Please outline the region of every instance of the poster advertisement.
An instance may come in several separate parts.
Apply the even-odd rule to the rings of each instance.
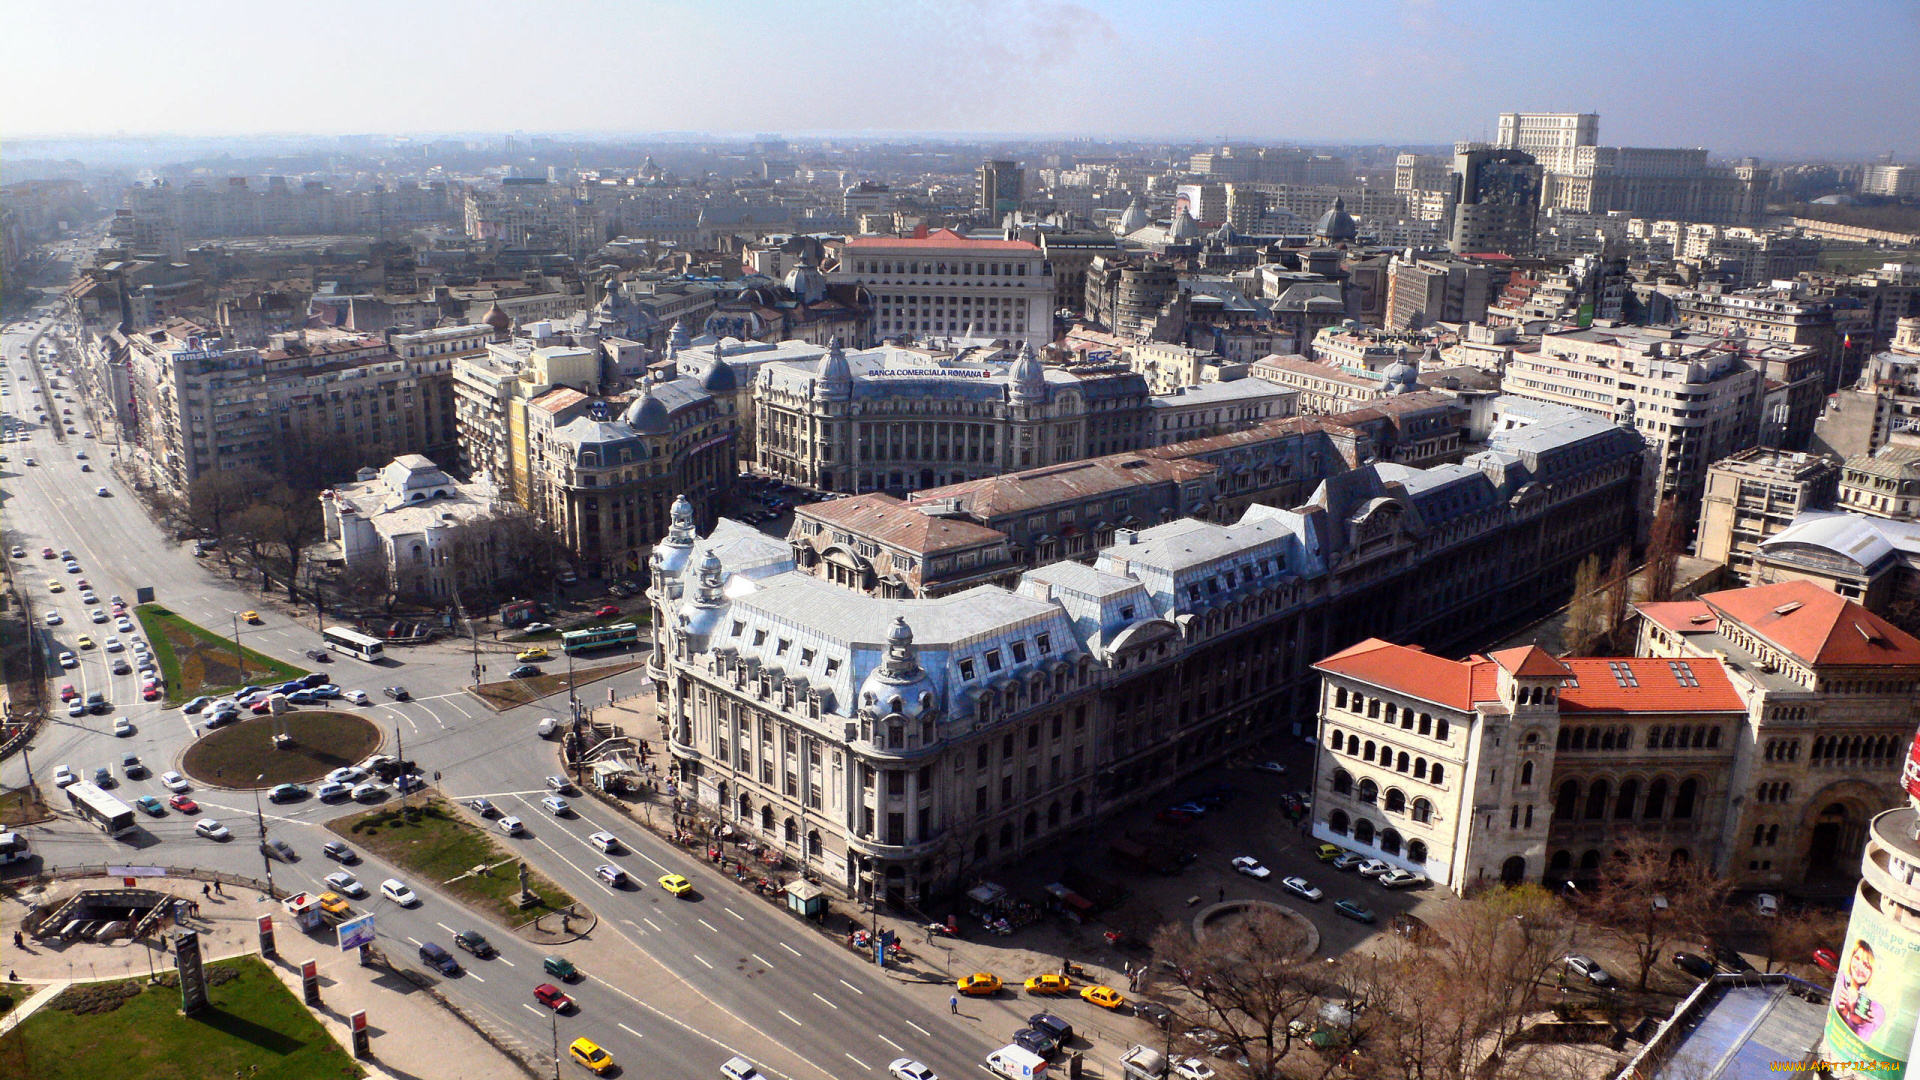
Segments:
[[[1916,1009],[1920,1009],[1920,951],[1911,934],[1898,931],[1889,918],[1863,897],[1855,901],[1826,1024],[1826,1061],[1871,1061],[1885,1064],[1887,1072],[1898,1076],[1904,1066],[1915,1034]]]

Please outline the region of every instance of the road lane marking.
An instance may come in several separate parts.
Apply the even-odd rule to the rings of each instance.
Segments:
[[[840,982],[849,989],[863,996],[865,992],[844,979],[839,979]]]
[[[440,926],[444,930],[451,934],[457,933],[450,927],[443,923],[436,921],[436,925]]]
[[[796,956],[801,956],[803,955],[783,941],[778,943],[784,949]]]
[[[774,968],[771,962],[760,956],[756,953],[750,953],[751,957],[766,967],[770,969]]]
[[[663,932],[662,928],[657,925],[650,919],[643,916],[642,921],[646,922],[648,926],[657,932]]]
[[[479,982],[484,983],[486,980],[474,972],[470,969],[467,969],[467,976]]]
[[[411,937],[407,937],[406,940],[418,947],[422,944],[417,940]]]
[[[702,918],[697,918],[697,921],[711,931],[718,932],[718,929]]]
[[[787,1019],[796,1026],[804,1026],[804,1024],[783,1010],[776,1010],[779,1014]]]
[[[697,954],[691,954],[694,958],[705,966],[710,970],[714,970],[714,965],[713,965]]]
[[[643,1034],[623,1023],[616,1022],[619,1027],[638,1038],[644,1038]]]
[[[896,1051],[904,1052],[904,1048],[899,1044],[884,1035],[876,1031],[874,1034],[889,1045],[893,1047]]]
[[[849,1053],[843,1052],[843,1056],[847,1057],[851,1061],[865,1069],[871,1071],[872,1067],[861,1061]]]
[[[838,1010],[839,1006],[815,992],[811,994],[817,999],[835,1009]]]
[[[729,915],[740,921],[745,922],[744,918],[735,911],[729,907],[723,907],[723,910]]]
[[[931,1033],[917,1024],[910,1020],[904,1020],[904,1022],[909,1026],[920,1032],[924,1036],[931,1037]]]
[[[496,955],[496,959],[498,959],[500,963],[510,967],[517,967],[511,961]]]
[[[522,1003],[523,1007],[534,1013],[538,1017],[543,1015],[540,1010],[534,1008],[533,1006]]]

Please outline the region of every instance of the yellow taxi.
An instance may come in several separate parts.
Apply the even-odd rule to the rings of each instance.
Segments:
[[[1324,843],[1315,848],[1315,855],[1318,860],[1324,862],[1330,862],[1337,858],[1344,853],[1344,849],[1331,843]]]
[[[93,638],[89,635],[83,635],[78,636],[76,643],[79,648],[84,649],[89,649],[94,648],[96,644]]]
[[[1043,974],[1026,979],[1024,985],[1026,992],[1037,995],[1049,995],[1069,992],[1072,987],[1071,980],[1065,976],[1057,974]]]
[[[535,646],[523,650],[516,654],[516,659],[521,662],[528,662],[545,660],[549,659],[551,654],[547,648]]]
[[[677,897],[684,896],[690,893],[693,889],[692,883],[681,875],[669,873],[660,877],[658,883],[662,889]]]
[[[351,905],[347,899],[333,892],[325,892],[318,897],[319,904],[323,912],[332,915],[343,916],[351,913]]]
[[[1081,990],[1080,995],[1086,1001],[1110,1010],[1117,1009],[1125,1003],[1125,997],[1111,987],[1095,985],[1086,987]]]
[[[956,986],[960,993],[972,996],[985,996],[997,993],[1002,987],[1002,980],[990,973],[978,972],[957,979]]]
[[[48,591],[54,593],[60,593],[65,591],[64,584],[57,580],[49,580],[47,584]]]
[[[262,621],[258,613],[252,610],[241,612],[239,617],[245,622],[251,624],[258,624]]]
[[[615,1068],[615,1061],[609,1053],[586,1037],[579,1037],[569,1044],[568,1053],[571,1058],[597,1075],[604,1075]]]

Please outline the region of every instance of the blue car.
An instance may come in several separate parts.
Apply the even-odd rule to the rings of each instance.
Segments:
[[[332,699],[339,698],[343,691],[336,685],[328,683],[313,687],[307,692],[317,699]]]
[[[1176,805],[1173,809],[1197,818],[1205,815],[1209,809],[1205,804],[1195,801]]]
[[[303,682],[298,680],[294,680],[282,684],[276,688],[275,692],[289,695],[307,688]]]
[[[197,714],[213,701],[212,697],[200,696],[192,699],[183,706],[183,712],[190,714]]]

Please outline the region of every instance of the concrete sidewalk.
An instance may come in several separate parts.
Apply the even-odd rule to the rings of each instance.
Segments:
[[[8,1012],[4,1017],[0,1017],[0,1035],[4,1035],[55,997],[73,983],[66,980],[58,980],[41,987],[17,1007]]]

